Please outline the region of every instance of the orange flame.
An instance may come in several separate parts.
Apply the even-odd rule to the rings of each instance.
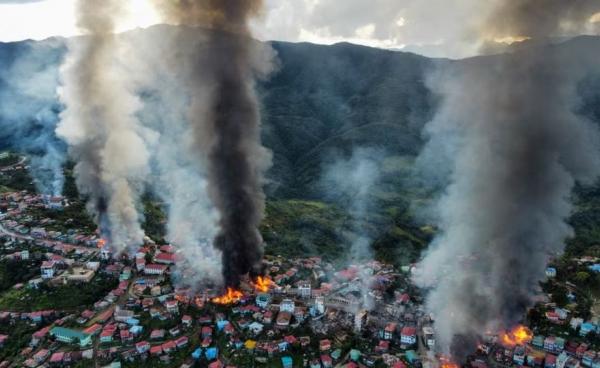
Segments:
[[[502,343],[506,346],[513,347],[519,345],[524,345],[530,342],[533,338],[533,334],[531,330],[524,326],[520,325],[510,331],[506,331],[502,333],[500,337]]]
[[[258,276],[254,282],[253,283],[254,286],[257,291],[264,293],[268,292],[270,288],[275,284],[273,282],[269,277],[265,276]]]
[[[97,247],[100,248],[104,248],[106,245],[106,240],[104,239],[99,239],[97,243]]]
[[[227,293],[219,297],[214,297],[211,301],[216,304],[226,305],[235,303],[239,302],[242,297],[243,297],[243,293],[241,291],[233,289],[234,288],[227,288]]]
[[[441,356],[440,359],[440,367],[443,368],[460,368],[460,366],[449,358],[450,357],[445,356]]]

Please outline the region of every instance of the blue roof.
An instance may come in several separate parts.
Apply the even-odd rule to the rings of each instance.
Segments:
[[[208,348],[205,353],[207,359],[212,360],[212,359],[216,359],[218,355],[218,349],[214,347],[210,347],[212,348]]]
[[[198,347],[193,353],[192,351],[192,357],[195,359],[199,359],[202,355],[202,348]]]
[[[293,359],[289,356],[285,356],[281,358],[283,366],[291,366],[293,363]]]
[[[53,327],[50,331],[51,335],[58,336],[69,339],[76,339],[83,340],[89,338],[90,335],[85,333],[84,332],[66,328],[62,327]]]

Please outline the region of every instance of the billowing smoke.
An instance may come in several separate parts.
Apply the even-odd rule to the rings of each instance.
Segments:
[[[149,146],[152,158],[152,179],[149,183],[152,192],[162,199],[167,215],[166,240],[176,246],[178,261],[174,267],[173,280],[177,285],[194,287],[222,281],[221,272],[221,255],[212,245],[212,240],[218,232],[218,215],[208,196],[206,179],[203,167],[192,153],[194,142],[186,114],[190,106],[190,98],[185,88],[180,88],[188,79],[189,65],[184,67],[180,64],[191,59],[189,44],[174,51],[173,44],[181,45],[189,41],[190,31],[171,28],[157,27],[140,32],[133,32],[126,40],[135,52],[127,56],[128,64],[134,66],[129,72],[135,79],[144,99],[144,106],[140,113],[140,119],[157,134]]]
[[[363,301],[363,307],[370,309],[372,306],[367,294],[371,282],[372,276],[369,271],[364,265],[374,259],[371,246],[374,232],[369,225],[369,218],[376,215],[375,202],[375,192],[381,178],[381,168],[379,164],[384,154],[381,150],[366,148],[357,148],[348,159],[341,158],[325,168],[321,184],[326,192],[326,196],[345,209],[351,218],[350,228],[351,232],[351,245],[345,262],[359,267],[359,276],[362,286],[360,290]]]
[[[13,150],[27,155],[30,159],[31,171],[37,190],[42,194],[57,196],[62,194],[64,182],[63,168],[66,154],[66,148],[63,142],[55,136],[54,132],[60,108],[56,100],[56,87],[58,75],[55,65],[60,62],[62,45],[58,40],[50,40],[44,45],[28,42],[22,45],[13,44],[3,46],[12,52],[13,56],[0,61],[0,141]]]
[[[532,38],[530,47],[495,58],[481,57],[455,63],[431,74],[429,86],[441,95],[442,102],[436,117],[425,127],[429,140],[421,159],[433,157],[432,152],[449,152],[450,182],[435,208],[440,232],[421,264],[417,280],[422,286],[431,287],[426,306],[435,318],[438,346],[441,351],[461,360],[474,349],[478,338],[487,331],[498,332],[519,323],[532,303],[549,258],[562,250],[565,239],[572,235],[572,230],[565,221],[572,211],[570,196],[576,182],[592,183],[600,173],[599,133],[596,127],[575,113],[577,106],[577,85],[597,60],[597,51],[581,49],[585,55],[573,55],[552,47],[534,43],[542,38],[560,35],[584,24],[600,7],[598,1],[545,1],[499,0],[482,30],[482,38],[502,41]],[[455,145],[447,150],[448,140]]]
[[[188,82],[192,101],[188,118],[193,132],[193,152],[206,161],[205,166],[209,195],[219,214],[219,231],[214,240],[215,245],[222,253],[224,283],[229,286],[239,285],[241,275],[256,271],[262,258],[262,240],[258,227],[264,215],[263,173],[270,166],[270,153],[261,145],[259,108],[253,85],[255,76],[265,73],[269,67],[269,62],[258,63],[256,42],[251,39],[247,22],[261,10],[262,2],[258,0],[201,0],[164,1],[157,1],[159,10],[164,14],[167,21],[179,24],[205,27],[209,29],[207,42],[199,45],[196,51],[197,65]],[[199,35],[204,32],[198,28]]]
[[[115,34],[115,18],[123,12],[125,3],[121,0],[78,0],[77,5],[77,24],[86,35],[70,41],[67,59],[62,68],[62,87],[59,92],[65,109],[61,114],[61,119],[56,133],[68,143],[70,154],[76,163],[75,170],[76,182],[80,192],[87,197],[89,210],[95,217],[99,226],[114,248],[119,252],[142,243],[144,234],[140,224],[142,219],[137,207],[148,170],[148,153],[143,137],[143,131],[135,115],[141,105],[125,79],[125,75],[116,63],[119,48]]]

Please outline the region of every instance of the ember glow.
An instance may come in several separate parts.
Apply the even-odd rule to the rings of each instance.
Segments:
[[[446,356],[441,356],[440,359],[440,367],[443,368],[459,368],[461,367],[450,358]]]
[[[105,239],[99,239],[97,243],[97,247],[102,249],[103,248],[105,247],[107,242],[106,241]]]
[[[227,293],[221,296],[213,298],[211,301],[216,304],[225,305],[233,304],[239,302],[242,297],[243,297],[243,293],[241,291],[231,288],[227,288]]]
[[[270,288],[274,286],[273,282],[269,277],[265,276],[258,276],[254,282],[253,283],[254,286],[257,291],[264,293],[268,292]]]
[[[501,333],[501,342],[506,346],[513,347],[519,345],[524,345],[530,342],[533,338],[533,334],[531,330],[524,326],[520,325],[509,331]]]

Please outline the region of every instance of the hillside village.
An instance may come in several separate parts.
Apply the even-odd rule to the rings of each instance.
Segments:
[[[440,357],[435,355],[435,323],[422,307],[420,292],[409,281],[415,266],[399,268],[377,261],[337,268],[320,257],[289,258],[272,256],[264,258],[265,278],[262,283],[246,278],[240,288],[223,300],[223,291],[210,285],[174,285],[170,277],[178,265],[177,245],[157,244],[150,239],[130,257],[115,256],[97,232],[77,228],[42,215],[62,211],[72,205],[67,198],[42,196],[26,191],[8,191],[0,195],[0,263],[18,271],[20,279],[0,293],[0,367],[134,367],[141,366],[208,367],[415,367],[438,365]],[[598,259],[585,257],[547,269],[548,284],[557,283],[566,290],[564,302],[557,302],[557,287],[541,296],[538,305],[528,318],[528,334],[515,342],[510,333],[482,334],[482,343],[470,358],[470,365],[476,368],[518,366],[553,368],[600,367],[600,327],[597,314],[583,315],[576,305],[585,295],[575,284],[563,278],[575,268],[593,275],[600,272]],[[22,165],[13,165],[1,175],[27,169]]]

